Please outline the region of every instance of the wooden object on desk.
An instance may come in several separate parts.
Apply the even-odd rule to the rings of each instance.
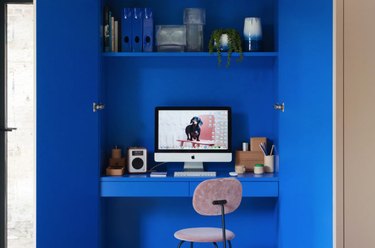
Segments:
[[[267,138],[265,137],[253,137],[251,138],[250,139],[250,151],[255,151],[253,152],[257,151],[260,152],[262,151],[259,145],[262,143],[265,143],[265,147],[267,147]]]
[[[262,152],[256,151],[236,151],[235,162],[236,160],[236,165],[244,165],[246,169],[246,171],[250,171],[250,172],[254,171],[254,168],[255,164],[264,164],[264,155]]]
[[[122,157],[122,152],[120,148],[117,148],[117,145],[116,147],[112,149],[112,157],[110,158],[117,159],[121,159]]]
[[[125,167],[126,166],[126,162],[125,158],[110,158],[109,161],[109,166],[121,166]]]
[[[121,166],[110,166],[106,168],[106,175],[109,176],[120,176],[124,175],[125,169],[125,167]]]

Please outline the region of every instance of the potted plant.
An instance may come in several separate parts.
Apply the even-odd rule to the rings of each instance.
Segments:
[[[231,66],[230,65],[231,60],[231,56],[233,52],[239,53],[240,56],[238,60],[239,61],[243,60],[242,41],[240,34],[234,29],[217,29],[212,32],[209,43],[209,53],[213,53],[215,50],[218,56],[218,64],[220,65],[222,61],[222,52],[227,52],[227,67]]]

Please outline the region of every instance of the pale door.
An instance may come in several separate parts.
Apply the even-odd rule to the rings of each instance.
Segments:
[[[375,173],[375,160],[374,156],[375,140],[375,113],[374,109],[375,103],[375,35],[374,29],[375,17],[375,1],[371,0],[344,0],[344,248],[364,248],[375,247],[375,237],[374,233],[375,225],[375,181],[373,177]]]

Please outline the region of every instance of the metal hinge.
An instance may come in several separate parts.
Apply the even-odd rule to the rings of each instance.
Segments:
[[[93,105],[93,112],[96,112],[100,110],[104,110],[105,106],[103,103],[98,103],[94,102]]]
[[[284,112],[285,108],[285,107],[284,103],[279,104],[281,103],[277,103],[273,105],[274,109],[277,110]]]

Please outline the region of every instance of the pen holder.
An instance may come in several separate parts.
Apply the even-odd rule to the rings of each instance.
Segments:
[[[265,172],[269,173],[273,173],[274,171],[274,155],[267,155],[269,156],[264,156],[264,168]]]

